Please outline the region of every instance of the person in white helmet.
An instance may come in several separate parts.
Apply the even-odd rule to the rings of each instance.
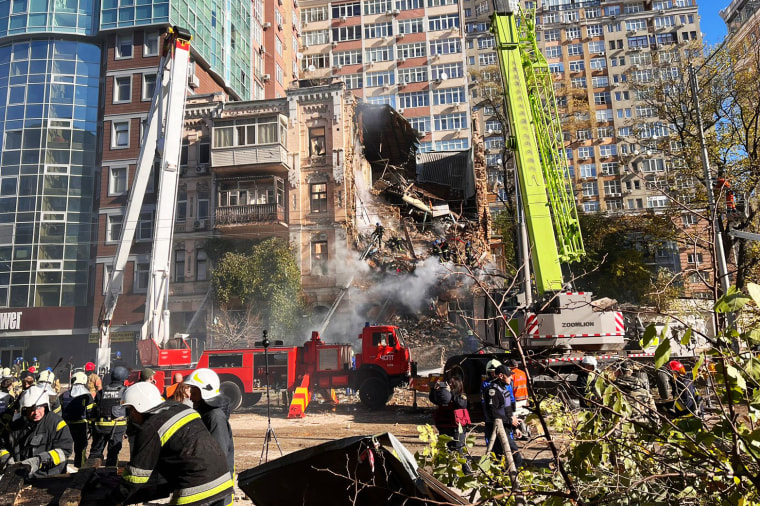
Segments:
[[[55,378],[55,374],[49,369],[41,371],[38,377],[37,385],[47,391],[50,397],[50,407],[51,411],[57,414],[61,415],[61,404],[54,386]]]
[[[29,479],[55,475],[65,472],[67,460],[72,453],[73,441],[68,425],[56,414],[49,411],[49,397],[48,392],[37,386],[32,386],[23,393],[20,400],[21,416],[11,423],[8,431],[4,433],[0,445],[0,463],[4,466],[15,462],[26,465]]]
[[[110,494],[106,504],[130,504],[137,493],[145,484],[169,484],[174,490],[170,504],[181,504],[187,506],[227,506],[233,493],[233,481],[226,462],[225,454],[208,431],[195,410],[177,402],[163,400],[157,388],[150,383],[140,382],[129,387],[124,394],[123,401],[129,422],[127,433],[130,437],[131,458],[122,475],[118,486]]]
[[[84,465],[88,438],[88,415],[94,404],[87,385],[88,376],[81,371],[74,374],[71,379],[72,384],[71,388],[59,396],[62,409],[61,415],[69,426],[74,442],[74,464],[78,469]]]
[[[581,407],[589,407],[588,396],[593,389],[590,383],[591,381],[595,381],[595,372],[598,365],[597,359],[592,356],[584,356],[580,364],[580,370],[577,375],[575,386],[580,402]]]
[[[218,376],[212,369],[201,368],[194,371],[185,382],[190,388],[190,399],[193,403],[195,410],[201,414],[201,418],[204,424],[226,454],[230,472],[234,474],[234,445],[231,427],[228,420],[228,401],[220,392],[220,381]]]

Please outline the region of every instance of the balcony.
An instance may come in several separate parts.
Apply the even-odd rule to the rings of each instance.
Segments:
[[[285,173],[289,169],[288,152],[282,144],[270,144],[268,145],[240,146],[220,148],[212,148],[211,153],[211,166],[214,171],[227,173],[248,172],[253,168],[272,169],[279,166]]]
[[[255,204],[220,207],[216,209],[215,220],[216,226],[259,223],[285,222],[286,217],[285,208],[282,204]]]
[[[218,179],[218,205],[215,211],[215,227],[223,233],[228,229],[234,228],[235,234],[256,236],[270,234],[287,233],[288,219],[286,205],[286,192],[283,178],[271,174],[269,175]]]

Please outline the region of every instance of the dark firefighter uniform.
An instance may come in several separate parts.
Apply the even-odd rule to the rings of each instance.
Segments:
[[[85,451],[87,446],[88,436],[88,420],[90,412],[94,405],[90,394],[83,385],[84,392],[77,396],[73,396],[70,390],[64,392],[61,396],[62,417],[69,427],[73,439],[74,449],[74,465],[79,468],[84,465],[86,457]]]
[[[125,432],[127,427],[127,423],[121,403],[122,394],[126,389],[122,382],[116,382],[108,385],[97,392],[91,413],[92,419],[92,442],[90,452],[90,458],[102,458],[107,444],[108,450],[105,465],[115,467],[118,463],[118,457],[122,447]]]
[[[166,401],[149,411],[146,421],[139,425],[131,424],[130,432],[135,431],[134,438],[130,437],[131,458],[122,475],[119,487],[113,491],[109,503],[128,503],[130,498],[140,487],[148,482],[154,471],[175,488],[169,504],[192,506],[227,504],[223,500],[233,495],[233,482],[224,453],[203,424],[199,413],[185,405],[172,401]]]
[[[10,456],[17,463],[37,457],[39,469],[31,473],[31,477],[36,478],[55,475],[65,473],[67,460],[72,453],[73,441],[69,428],[64,420],[55,413],[49,412],[38,422],[31,422],[25,417],[18,418],[10,424],[9,432],[5,433],[0,444],[0,461],[7,462]]]

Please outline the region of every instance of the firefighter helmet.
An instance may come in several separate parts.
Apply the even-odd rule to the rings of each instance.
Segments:
[[[671,371],[676,372],[683,374],[687,373],[686,372],[685,368],[682,363],[676,360],[671,360],[668,365]]]
[[[8,367],[6,367],[2,369],[2,377],[5,378],[10,378],[13,376],[10,368]]]
[[[55,376],[53,372],[48,370],[43,370],[39,375],[38,382],[43,382],[50,383],[52,384],[55,380]]]
[[[144,413],[158,406],[164,401],[157,387],[152,384],[144,382],[139,382],[126,389],[122,398],[122,405],[131,407],[140,413]]]
[[[87,362],[85,365],[85,371],[88,372],[94,372],[96,368],[96,367],[95,363],[91,362]]]
[[[28,388],[23,394],[21,400],[21,407],[22,409],[35,407],[41,405],[45,405],[49,407],[49,392],[41,387],[35,385]]]
[[[491,359],[487,364],[486,367],[486,372],[495,371],[498,366],[503,365],[500,361],[495,359]]]
[[[72,377],[72,385],[86,385],[88,379],[87,375],[83,372],[80,371],[75,373]]]
[[[592,356],[584,356],[581,362],[584,365],[591,365],[595,370],[598,364],[598,363],[596,358]]]
[[[185,380],[185,384],[196,387],[200,389],[202,399],[207,400],[220,395],[220,381],[218,375],[213,370],[206,368],[201,368],[194,371],[189,378]]]
[[[129,371],[125,367],[121,366],[116,366],[111,373],[111,379],[117,381],[122,382],[127,379],[129,375]]]

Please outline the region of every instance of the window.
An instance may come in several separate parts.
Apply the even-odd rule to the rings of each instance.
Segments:
[[[208,257],[206,251],[203,249],[197,249],[196,252],[196,281],[203,281],[207,280],[208,276]]]
[[[655,196],[651,197],[647,197],[647,208],[663,208],[668,206],[669,202],[668,198],[665,196]]]
[[[682,224],[686,227],[694,226],[698,223],[698,219],[697,215],[690,213],[686,214],[681,215]]]
[[[373,87],[386,86],[394,84],[395,78],[393,71],[385,71],[383,72],[367,73],[365,83],[366,87]]]
[[[570,61],[569,64],[569,71],[572,72],[581,72],[585,69],[585,65],[583,60],[576,60],[574,61]]]
[[[600,205],[598,201],[591,201],[587,202],[583,202],[583,208],[584,212],[590,213],[591,212],[599,212],[600,210]]]
[[[392,23],[386,22],[388,23],[369,24],[365,25],[364,36],[365,39],[374,38],[378,38],[385,37],[393,35],[392,27]]]
[[[566,29],[566,38],[569,40],[575,39],[579,39],[581,36],[581,31],[579,26],[573,26],[575,27],[570,27]]]
[[[156,74],[143,74],[142,91],[142,100],[147,101],[151,100],[155,91],[156,85]]]
[[[452,104],[463,103],[467,102],[467,97],[463,87],[453,87],[455,88],[437,89],[433,92],[434,105]]]
[[[587,88],[587,82],[585,77],[575,77],[571,78],[571,87],[573,88],[582,89]]]
[[[596,57],[598,58],[592,58],[590,61],[590,68],[593,70],[602,70],[607,67],[606,59],[604,58],[600,58]]]
[[[434,31],[454,29],[459,27],[459,14],[449,14],[451,15],[429,16],[429,30]]]
[[[598,190],[596,182],[589,182],[585,183],[582,183],[582,195],[585,197],[592,197],[598,195]]]
[[[361,16],[361,11],[360,2],[351,3],[336,5],[332,5],[332,19],[337,19],[342,17],[346,17]]]
[[[426,91],[422,91],[418,92],[404,93],[399,94],[399,103],[400,107],[405,108],[424,107],[429,105],[429,93]]]
[[[571,44],[567,46],[568,55],[570,56],[579,55],[583,55],[583,44]]]
[[[562,55],[561,46],[546,46],[544,50],[544,56],[547,58],[560,58]]]
[[[351,26],[346,26],[332,29],[332,41],[346,41],[357,40],[361,39],[361,25],[355,25]]]
[[[687,257],[687,261],[689,264],[693,264],[698,265],[702,263],[703,263],[703,254],[701,253],[690,253]]]
[[[579,166],[579,176],[582,178],[592,178],[596,177],[597,173],[595,164],[583,164]]]
[[[345,65],[362,64],[362,51],[358,49],[357,50],[343,51],[333,53],[333,65],[337,66],[340,65]]]
[[[325,127],[309,128],[309,152],[310,156],[324,156],[326,153]]]
[[[130,125],[129,121],[112,121],[112,131],[111,148],[116,149],[129,148],[129,141]]]
[[[132,34],[116,34],[115,53],[115,59],[125,59],[133,57],[133,41]]]
[[[603,174],[606,175],[616,175],[618,171],[618,163],[616,162],[603,162],[601,165]]]
[[[106,223],[106,242],[114,242],[120,240],[124,216],[120,215],[108,215]]]
[[[154,214],[151,210],[150,212],[141,212],[138,219],[138,223],[136,233],[136,241],[147,241],[152,239],[153,231]]]
[[[328,266],[327,241],[315,241],[311,243],[311,274],[318,276],[324,276],[328,274]]]
[[[157,56],[159,53],[159,33],[156,31],[148,31],[144,33],[143,50],[143,56],[147,57],[152,56]]]
[[[544,36],[544,40],[547,42],[556,41],[560,41],[560,30],[558,29],[549,29],[551,30],[546,30],[543,32]]]
[[[327,212],[327,185],[324,183],[310,184],[310,203],[311,201],[310,209],[311,213],[323,213]]]
[[[617,154],[617,145],[613,144],[608,144],[610,145],[602,145],[599,147],[600,151],[600,156],[603,157],[607,157],[616,156]]]
[[[196,216],[198,220],[204,220],[208,218],[209,214],[209,196],[208,191],[199,191],[197,197],[197,211]]]
[[[127,181],[128,167],[111,167],[109,171],[109,195],[119,195],[127,193]]]
[[[113,103],[126,103],[131,101],[131,76],[123,76],[119,77],[114,77]]]
[[[134,286],[134,292],[147,292],[149,284],[150,278],[150,267],[149,263],[135,263]]]
[[[187,190],[185,185],[181,185],[178,190],[177,202],[177,206],[175,219],[177,222],[181,222],[185,220],[187,216]]]
[[[581,159],[592,158],[594,153],[594,148],[590,146],[585,146],[587,147],[582,147],[578,148],[578,158]]]
[[[185,249],[175,249],[174,275],[174,282],[185,282]]]
[[[621,193],[621,186],[619,181],[612,180],[614,181],[604,181],[604,191],[606,195],[615,196],[619,196]]]

